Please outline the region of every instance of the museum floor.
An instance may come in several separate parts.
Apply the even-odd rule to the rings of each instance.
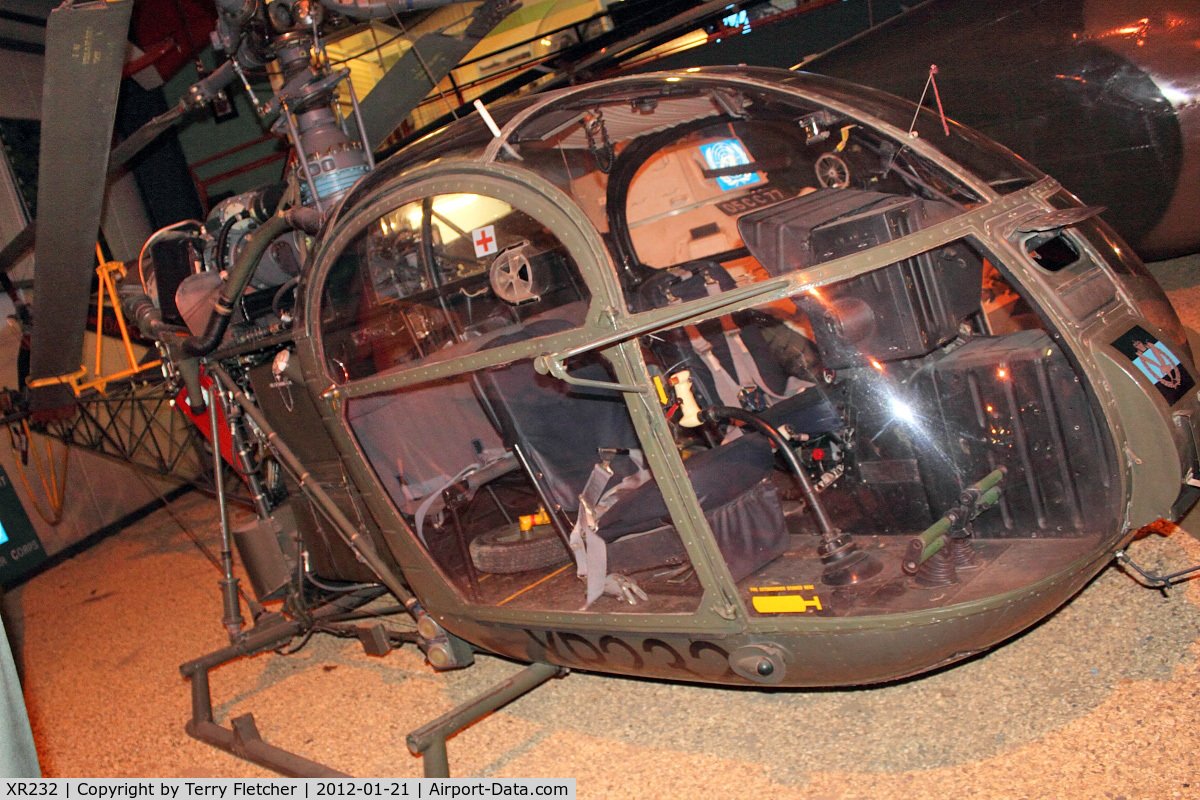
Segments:
[[[1110,567],[1060,613],[987,655],[929,676],[881,687],[842,691],[729,690],[576,673],[537,690],[451,739],[448,752],[455,777],[576,777],[579,797],[717,798],[743,796],[813,800],[863,798],[1159,798],[1200,796],[1200,579],[1164,597]],[[22,640],[25,692],[45,774],[60,777],[144,776],[211,777],[268,776],[267,772],[186,737],[189,695],[177,665],[224,644],[216,573],[166,511],[158,511],[6,596],[9,620]],[[357,642],[318,636],[295,655],[248,658],[215,672],[213,691],[219,722],[252,710],[265,739],[357,776],[420,777],[422,764],[404,747],[406,733],[516,670],[508,661],[483,657],[472,670],[437,675],[410,646],[381,659],[365,656]],[[1154,265],[1187,325],[1200,330],[1200,257]],[[1133,543],[1130,554],[1150,566],[1172,571],[1200,561],[1200,541],[1180,530]],[[212,543],[217,540],[215,505],[193,493],[172,503],[173,514]],[[1182,525],[1200,537],[1200,511]]]

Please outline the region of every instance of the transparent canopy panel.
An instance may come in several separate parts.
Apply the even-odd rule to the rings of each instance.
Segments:
[[[808,251],[808,227],[841,215],[867,213],[873,204],[907,205],[908,210],[895,219],[907,229],[889,234],[892,238],[944,221],[986,200],[943,164],[895,133],[873,126],[810,97],[757,86],[726,76],[720,81],[668,77],[593,97],[585,89],[553,102],[511,134],[520,162],[501,150],[498,157],[540,174],[564,190],[604,236],[634,312],[638,310],[635,289],[656,271],[693,266],[702,259],[722,264],[740,286],[827,260],[828,242],[817,241]],[[1035,181],[1039,175],[1010,153],[955,125],[947,137],[935,116],[937,148],[976,155],[968,164],[980,168],[1002,193]],[[847,85],[814,76],[793,76],[784,81],[838,101],[870,100],[867,110],[892,123],[903,101],[888,102],[884,96],[849,97]],[[918,131],[930,130],[930,120],[919,116]],[[879,243],[863,239],[853,245],[861,250]],[[780,213],[788,218],[789,226],[777,225]],[[868,231],[876,239],[888,231]]]
[[[760,538],[758,518],[742,514],[713,536],[754,540],[763,547],[763,562],[747,574],[726,557],[744,602],[756,616],[816,615],[835,616],[877,615],[942,607],[1005,593],[1054,575],[1119,533],[1120,483],[1110,437],[1077,370],[985,249],[966,238],[873,271],[796,294],[784,302],[737,312],[641,339],[647,360],[671,388],[666,409],[678,447],[689,460],[752,441],[769,450],[769,437],[779,435],[760,498],[745,501],[765,519],[768,504],[777,503],[789,533],[782,545]],[[638,302],[643,309],[704,298],[736,285],[727,268],[711,260],[666,271],[641,287]],[[868,216],[852,215],[826,236],[833,246],[811,250],[836,258],[838,247],[900,212],[884,203]],[[749,248],[769,272],[772,250]]]
[[[501,200],[476,194],[449,194],[407,203],[378,217],[349,243],[325,279],[321,321],[322,345],[330,378],[340,383],[451,359],[479,348],[477,339],[493,337],[497,332],[539,315],[551,314],[570,321],[571,328],[581,324],[590,294],[566,248],[536,219]]]
[[[537,374],[529,358],[480,370],[455,369],[454,361],[485,355],[487,351],[569,331],[582,325],[590,294],[566,248],[539,221],[501,200],[474,194],[451,194],[407,203],[383,214],[352,239],[325,278],[320,320],[322,346],[330,378],[349,385],[381,376],[397,381],[345,400],[345,417],[356,442],[408,530],[442,576],[468,603],[534,610],[633,613],[694,613],[703,592],[639,443],[623,394],[613,391],[574,388],[555,378]],[[571,364],[571,373],[588,380],[614,381],[610,364],[597,356]],[[576,557],[568,542],[586,501],[593,525],[578,528],[588,557]],[[410,384],[405,375],[433,363],[446,364],[447,377]]]
[[[537,374],[528,359],[464,376],[347,401],[348,425],[398,511],[446,580],[470,603],[536,611],[586,611],[596,613],[693,613],[703,593],[652,472],[648,468],[623,397],[618,392],[573,388],[554,378]],[[564,328],[560,318],[531,318],[484,345],[498,347]],[[613,380],[607,364],[598,358],[573,365],[571,373],[586,380]],[[578,529],[587,553],[576,560],[568,543],[586,502],[595,525]],[[730,462],[715,463],[704,473],[713,481]],[[579,559],[597,579],[579,576]]]
[[[811,88],[824,96],[867,112],[903,131],[909,131],[974,173],[1000,194],[1008,194],[1030,185],[1043,176],[1037,169],[1006,148],[977,132],[946,118],[930,105],[923,105],[919,108],[912,102],[872,88],[829,77],[804,73],[794,73],[784,81],[796,87]]]

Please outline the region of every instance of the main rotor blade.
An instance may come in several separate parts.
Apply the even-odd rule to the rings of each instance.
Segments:
[[[607,60],[614,58],[640,45],[652,42],[666,35],[674,36],[676,30],[684,30],[687,26],[699,24],[707,18],[729,8],[729,4],[724,0],[710,0],[701,5],[659,24],[648,27],[583,60],[572,65],[572,69],[577,72],[583,72]]]
[[[166,131],[180,122],[187,110],[181,105],[176,105],[167,111],[149,120],[113,149],[110,155],[107,173],[110,177],[118,172],[123,166]]]
[[[107,166],[133,0],[100,0],[61,6],[52,11],[47,24],[38,192],[38,234],[35,245],[33,326],[30,380],[53,378],[78,371],[81,360],[95,248],[106,184]],[[70,390],[60,383],[32,392],[33,409],[51,409],[74,405]]]
[[[472,14],[466,28],[459,34],[428,33],[420,37],[384,76],[361,102],[361,110],[367,139],[371,148],[376,149],[485,36],[521,4],[512,0],[485,0]]]
[[[107,174],[110,178],[121,170],[134,157],[166,131],[180,122],[187,111],[183,106],[176,106],[147,122],[112,150],[109,159]],[[16,234],[0,251],[0,274],[8,272],[22,258],[33,249],[35,241],[35,222],[30,222],[27,226]]]

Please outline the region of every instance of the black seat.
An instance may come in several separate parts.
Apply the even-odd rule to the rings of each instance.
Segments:
[[[508,446],[520,445],[551,500],[570,513],[576,513],[583,488],[604,451],[628,451],[641,447],[620,392],[571,386],[555,378],[538,374],[528,360],[479,373],[479,386]],[[750,435],[687,459],[684,464],[705,513],[716,512],[753,494],[759,503],[779,505],[770,484],[763,482],[775,464],[770,444],[760,436]],[[626,493],[600,518],[597,534],[609,544],[627,535],[671,524],[667,508],[654,479]],[[726,549],[724,532],[713,530],[735,577],[743,577],[780,554],[787,544],[781,513],[755,515],[755,531],[739,531],[737,538],[750,545],[753,555]],[[571,325],[561,320],[545,319],[527,323],[523,329],[488,342],[490,348],[570,329]],[[612,376],[598,356],[569,370],[574,377],[611,382]],[[610,487],[638,469],[632,457],[620,453],[609,462],[614,471]]]
[[[840,429],[844,424],[841,417],[824,393],[815,387],[786,398],[758,413],[761,419],[776,428],[786,424],[791,432],[803,434],[813,437]]]

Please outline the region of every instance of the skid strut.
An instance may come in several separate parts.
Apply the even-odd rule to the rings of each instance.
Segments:
[[[192,693],[192,717],[185,726],[186,732],[194,738],[231,754],[289,777],[306,778],[350,777],[344,773],[267,743],[260,736],[252,714],[246,714],[231,720],[228,728],[214,722],[209,681],[211,671],[235,659],[275,649],[310,630],[313,624],[276,616],[274,621],[257,625],[236,643],[184,664],[179,668],[184,677],[190,680]],[[488,690],[409,734],[406,743],[413,754],[423,757],[425,777],[449,777],[449,770],[446,740],[466,727],[551,679],[568,675],[569,669],[543,663],[534,663]],[[329,616],[329,610],[314,613],[314,617]]]
[[[553,678],[565,676],[568,672],[566,668],[543,663],[534,663],[488,690],[409,734],[406,741],[411,753],[423,757],[425,778],[449,778],[449,769],[446,742],[447,738],[487,715]]]
[[[251,655],[281,646],[306,630],[308,625],[299,621],[280,618],[278,623],[256,627],[237,643],[183,664],[179,671],[191,681],[192,699],[192,717],[185,726],[186,732],[192,737],[247,761],[258,764],[286,776],[302,778],[347,777],[345,774],[267,743],[260,736],[251,713],[232,719],[230,728],[224,727],[214,722],[209,685],[209,671],[240,657]]]

